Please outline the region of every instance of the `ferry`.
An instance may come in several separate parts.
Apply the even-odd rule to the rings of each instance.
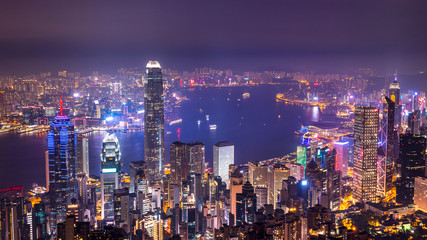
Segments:
[[[210,125],[209,126],[210,130],[216,130],[217,129],[217,125],[213,124],[212,124]]]
[[[206,120],[209,121],[209,115],[206,115]]]
[[[176,119],[178,120],[174,120],[169,123],[170,127],[171,126],[175,124],[182,123],[182,119]]]
[[[250,93],[246,92],[245,93],[244,92],[242,96],[244,100],[245,99],[246,99],[250,97]]]
[[[201,123],[201,120],[198,120],[197,123],[199,127]]]

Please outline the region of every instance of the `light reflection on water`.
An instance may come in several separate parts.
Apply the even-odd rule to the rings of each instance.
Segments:
[[[213,145],[217,142],[227,140],[235,144],[235,162],[238,164],[267,159],[283,155],[295,151],[300,138],[293,133],[305,121],[311,121],[318,122],[321,118],[321,111],[317,108],[304,108],[300,106],[288,105],[275,100],[276,93],[282,91],[276,86],[260,86],[262,87],[205,88],[183,93],[193,101],[184,101],[178,111],[178,117],[183,119],[182,123],[170,126],[166,124],[165,135],[165,159],[169,163],[169,150],[170,144],[178,139],[177,128],[181,129],[179,141],[187,142],[202,141],[206,146],[206,161],[212,164]],[[11,185],[23,185],[27,188],[34,182],[45,185],[44,155],[47,148],[46,135],[24,134],[26,135],[4,134],[0,136],[0,146],[2,146],[2,157],[0,161],[0,187]],[[143,160],[144,144],[144,132],[128,132],[126,133],[117,133],[122,153],[123,169],[127,172],[129,162]],[[91,174],[99,175],[100,169],[100,157],[102,142],[106,132],[95,132],[89,134],[89,147],[90,169]],[[249,92],[251,96],[247,99],[242,99],[243,92]],[[217,129],[213,131],[209,129],[209,124],[217,124]],[[205,119],[209,114],[209,122]],[[202,120],[199,126],[197,120]]]

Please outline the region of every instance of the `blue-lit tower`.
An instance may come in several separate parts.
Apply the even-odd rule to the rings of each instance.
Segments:
[[[50,202],[50,225],[54,228],[56,224],[65,221],[66,215],[66,205],[70,202],[71,198],[76,196],[77,185],[76,178],[76,164],[75,160],[76,152],[76,140],[74,126],[68,117],[63,112],[63,103],[61,95],[60,106],[60,114],[56,116],[50,125],[50,130],[47,137],[48,149],[48,170]]]

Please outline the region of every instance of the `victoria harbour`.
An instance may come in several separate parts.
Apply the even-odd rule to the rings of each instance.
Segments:
[[[255,87],[203,88],[196,87],[191,89],[184,90],[184,95],[190,99],[183,102],[176,110],[178,118],[182,118],[182,123],[166,126],[165,142],[166,146],[177,140],[185,142],[200,141],[206,144],[206,161],[212,164],[212,148],[215,143],[226,139],[232,142],[237,146],[235,154],[236,164],[243,164],[248,162],[264,160],[295,152],[300,138],[293,133],[299,129],[301,124],[321,121],[321,110],[316,107],[305,107],[297,105],[291,105],[276,101],[276,96],[285,86],[264,85]],[[18,182],[23,185],[29,187],[34,183],[43,184],[45,180],[44,170],[45,162],[44,151],[47,147],[46,135],[28,134],[0,134],[0,143],[9,150],[3,157],[5,161],[0,162],[0,181],[4,187]],[[144,160],[144,135],[142,131],[134,132],[116,133],[119,140],[122,155],[123,169],[127,170],[131,161]],[[90,172],[98,173],[101,167],[100,160],[100,150],[106,131],[98,131],[87,134],[89,141],[89,158]],[[212,123],[217,125],[217,129],[212,131],[209,127]],[[169,149],[166,148],[166,162],[169,162]],[[250,93],[250,97],[245,99],[241,96],[246,92]],[[20,171],[13,172],[6,169],[15,169]],[[205,119],[207,114],[209,117],[209,121]],[[22,147],[29,151],[21,151]],[[268,149],[268,151],[261,151],[261,149]],[[22,181],[29,179],[33,181]]]

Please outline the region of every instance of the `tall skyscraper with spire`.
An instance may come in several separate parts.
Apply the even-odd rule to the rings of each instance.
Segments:
[[[394,185],[394,177],[396,173],[396,163],[395,152],[394,148],[399,146],[395,146],[396,134],[394,121],[395,117],[395,103],[391,99],[384,95],[383,100],[383,111],[380,128],[379,134],[378,157],[378,167],[377,171],[378,179],[378,193],[381,197],[385,197],[385,199],[390,200],[395,198],[395,191],[393,191]]]
[[[117,136],[109,133],[103,140],[102,146],[101,159],[101,216],[106,224],[114,224],[114,190],[119,189],[120,187],[119,174],[121,170],[121,158],[120,147]]]
[[[400,128],[401,124],[401,109],[402,107],[400,101],[400,87],[397,78],[397,70],[394,76],[394,81],[390,84],[389,91],[389,97],[395,104],[395,109],[394,114],[395,114],[394,118],[394,122],[395,128]]]
[[[56,223],[65,221],[66,215],[66,208],[72,197],[76,197],[77,186],[76,175],[77,171],[76,162],[76,140],[74,126],[68,117],[63,112],[63,107],[62,94],[60,100],[60,114],[56,116],[50,124],[50,130],[47,137],[48,151],[48,168],[49,182],[50,206],[50,221],[51,225],[56,227]]]
[[[164,158],[164,114],[163,91],[162,71],[159,62],[155,61],[149,61],[146,66],[147,82],[145,87],[144,104],[145,109],[144,122],[144,141],[145,161],[147,164],[147,177],[151,185],[160,182],[163,176]]]

